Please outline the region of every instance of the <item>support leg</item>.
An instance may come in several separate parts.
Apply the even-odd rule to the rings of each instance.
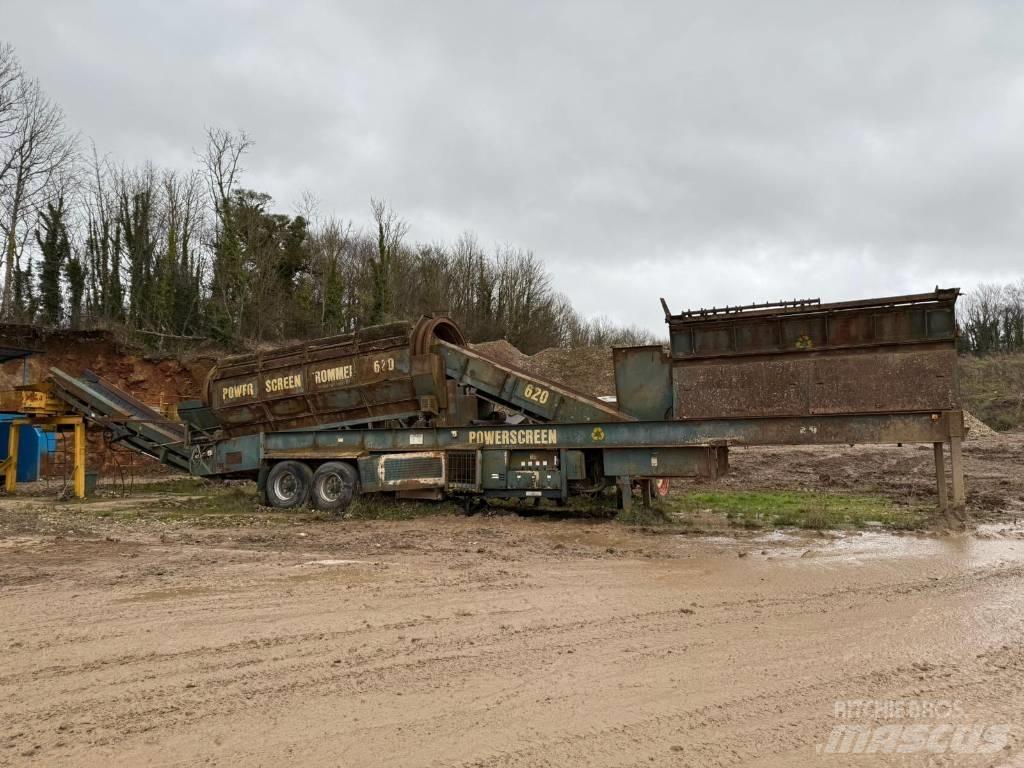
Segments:
[[[632,503],[632,486],[630,476],[621,476],[616,478],[616,483],[618,488],[619,504],[619,509],[625,512],[630,512]]]
[[[652,505],[652,486],[655,481],[651,479],[646,479],[641,481],[641,494],[643,506],[646,509],[650,509]]]
[[[963,470],[962,449],[962,438],[958,437],[950,437],[951,460],[952,504],[955,509],[961,509],[965,503],[965,487]]]
[[[85,498],[86,438],[84,421],[80,418],[74,425],[73,431],[74,453],[73,484],[73,490],[75,498]]]
[[[944,513],[948,513],[949,509],[944,458],[944,444],[941,442],[934,442],[934,447],[935,467],[939,509]]]
[[[16,489],[17,477],[17,459],[19,444],[19,437],[20,425],[16,422],[9,423],[8,449],[7,458],[4,463],[4,488],[6,492],[11,493]]]

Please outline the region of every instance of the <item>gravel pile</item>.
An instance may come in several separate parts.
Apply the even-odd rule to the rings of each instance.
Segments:
[[[966,440],[983,440],[999,437],[998,433],[968,411],[964,409],[964,424],[967,431]]]

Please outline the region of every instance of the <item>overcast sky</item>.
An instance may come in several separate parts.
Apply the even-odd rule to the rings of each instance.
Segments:
[[[69,123],[117,159],[188,167],[208,125],[245,130],[254,138],[245,184],[272,193],[280,209],[292,213],[303,189],[317,193],[323,212],[367,224],[370,195],[388,198],[419,241],[446,240],[473,229],[484,244],[508,243],[532,250],[547,262],[559,287],[583,311],[663,331],[659,295],[673,308],[810,296],[834,300],[1018,279],[1024,269],[1024,2],[871,2],[864,0],[789,2],[427,2],[113,2],[0,0],[0,37],[14,44],[23,63],[66,110]]]

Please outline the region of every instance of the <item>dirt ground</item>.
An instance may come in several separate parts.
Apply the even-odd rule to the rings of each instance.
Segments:
[[[208,527],[158,519],[168,500],[158,492],[92,503],[54,505],[46,496],[0,499],[0,765],[684,766],[905,765],[1018,765],[1024,745],[1024,530],[1016,519],[1024,503],[1023,436],[968,445],[969,525],[965,531],[742,531],[710,536],[605,520],[439,515],[403,521],[290,519]],[[929,492],[930,451],[910,448],[736,451],[728,484],[864,490],[916,498]],[[934,750],[845,755],[834,734],[850,724],[875,731],[893,724],[941,731]],[[989,753],[956,754],[948,732],[961,727],[999,735]],[[101,514],[128,509],[140,512],[131,522]]]

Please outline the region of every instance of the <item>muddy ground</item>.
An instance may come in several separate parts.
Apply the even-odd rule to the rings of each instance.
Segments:
[[[586,518],[433,515],[412,520],[337,520],[260,514],[200,525],[167,513],[203,504],[203,497],[157,491],[81,504],[54,504],[47,495],[0,499],[0,765],[686,766],[903,765],[1010,765],[1024,748],[1024,531],[1016,520],[1024,502],[1023,436],[968,444],[969,526],[953,532],[937,525],[919,532],[729,530],[710,534]],[[909,448],[735,451],[732,474],[720,487],[802,487],[835,493],[878,492],[896,499],[923,500],[929,492],[930,450]],[[835,728],[894,725],[938,732],[933,751],[831,754]],[[976,754],[956,754],[949,734],[958,727],[1007,728],[1005,739],[974,744]],[[849,702],[877,703],[869,712]]]

